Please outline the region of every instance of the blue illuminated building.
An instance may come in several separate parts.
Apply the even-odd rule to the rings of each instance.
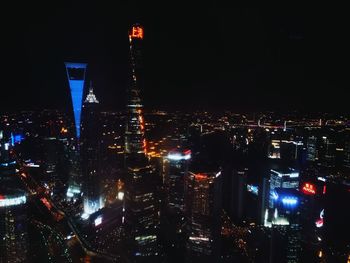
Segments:
[[[11,142],[12,146],[13,146],[18,143],[19,143],[24,139],[22,135],[20,134],[15,134],[11,133]]]
[[[76,63],[66,62],[65,64],[71,93],[73,109],[74,117],[75,120],[76,134],[78,140],[80,137],[80,130],[81,116],[82,102],[84,86],[85,79],[85,75],[87,64],[85,63]]]
[[[276,188],[272,193],[272,197],[274,201],[274,208],[270,211],[274,213],[271,219],[271,249],[270,262],[300,262],[301,250],[301,237],[300,214],[300,194],[296,189],[290,188]]]

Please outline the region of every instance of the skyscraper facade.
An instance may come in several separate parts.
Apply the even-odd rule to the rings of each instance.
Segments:
[[[12,157],[10,153],[11,145],[9,137],[4,130],[0,130],[0,174],[4,177],[5,177],[9,175],[13,175],[15,172],[16,162],[14,158]]]
[[[206,262],[217,262],[219,254],[221,212],[222,206],[222,186],[221,171],[211,172],[190,172],[186,175],[185,182],[185,209],[187,224],[187,242],[186,244],[189,262],[196,262],[199,260]]]
[[[0,129],[0,262],[27,262],[27,252],[28,248],[27,235],[27,211],[26,207],[27,197],[25,192],[21,189],[22,185],[18,176],[16,176],[17,170],[16,172],[17,162],[11,153],[13,144],[11,144],[10,135],[6,132]]]
[[[184,178],[188,171],[189,162],[191,158],[191,150],[186,150],[182,151],[175,149],[177,150],[170,151],[167,157],[168,165],[166,174],[165,178],[165,182],[167,193],[167,205],[169,209],[173,210],[173,212],[180,214],[184,212]]]
[[[100,127],[99,102],[93,92],[92,86],[91,85],[88,93],[83,105],[82,121],[81,144],[82,171],[84,184],[83,190],[84,196],[84,216],[90,215],[103,207],[103,205],[99,187],[100,167],[100,141],[101,137]]]
[[[27,222],[26,199],[25,192],[19,189],[0,188],[0,231],[1,235],[0,242],[0,262],[27,262],[27,251],[28,247],[27,234]]]
[[[317,137],[313,136],[311,136],[307,138],[307,160],[310,161],[315,161],[317,158]]]
[[[273,211],[273,215],[271,219],[271,244],[270,262],[286,262],[295,263],[300,262],[301,250],[301,236],[300,213],[300,197],[299,193],[296,189],[282,188],[275,189]]]
[[[299,185],[299,180],[300,180],[299,176],[299,172],[292,168],[287,167],[289,168],[276,170],[271,169],[270,174],[270,193],[273,193],[275,189],[279,188],[292,189],[298,189]],[[270,201],[269,199],[270,209],[273,205],[273,195],[270,195]]]
[[[130,53],[131,75],[131,83],[130,87],[127,91],[127,110],[128,116],[126,125],[125,138],[125,153],[127,154],[144,153],[145,151],[146,143],[144,135],[144,130],[143,107],[141,99],[141,90],[143,78],[142,77],[142,59],[141,55],[142,43],[144,34],[143,28],[139,25],[133,25],[129,34]]]

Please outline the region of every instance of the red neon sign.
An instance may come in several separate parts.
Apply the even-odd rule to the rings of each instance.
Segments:
[[[129,38],[138,38],[143,39],[143,28],[139,26],[133,26],[131,32],[129,36],[131,37]]]
[[[324,185],[323,188],[323,194],[326,194],[326,185]]]
[[[315,185],[314,185],[310,183],[305,183],[302,189],[303,193],[306,194],[312,195],[316,194],[316,189]]]

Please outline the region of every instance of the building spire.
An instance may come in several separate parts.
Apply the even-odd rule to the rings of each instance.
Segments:
[[[85,103],[99,103],[99,102],[96,97],[94,93],[93,94],[93,90],[92,81],[90,81],[89,93],[88,94],[85,100]]]

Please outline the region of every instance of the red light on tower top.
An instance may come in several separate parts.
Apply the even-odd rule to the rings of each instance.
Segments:
[[[133,26],[129,35],[130,39],[136,38],[143,39],[144,35],[144,32],[142,27],[140,26]]]

